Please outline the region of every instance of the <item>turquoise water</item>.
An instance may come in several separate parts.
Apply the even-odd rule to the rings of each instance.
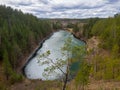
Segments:
[[[41,54],[45,53],[49,50],[50,51],[50,55],[46,58],[49,58],[53,60],[54,62],[58,62],[56,61],[60,59],[65,60],[69,57],[63,56],[63,55],[61,51],[61,49],[64,45],[66,40],[69,38],[71,38],[71,41],[73,45],[82,46],[86,44],[84,42],[79,40],[76,38],[69,32],[61,30],[62,31],[55,32],[49,39],[45,40],[45,41],[42,46],[38,51],[36,56],[32,58],[28,64],[26,66],[24,70],[25,70],[25,76],[26,74],[27,78],[32,79],[38,79],[47,80],[45,79],[50,80],[54,80],[59,78],[63,76],[63,74],[59,69],[55,69],[53,73],[48,73],[50,74],[46,77],[42,74],[46,71],[44,71],[45,69],[50,67],[53,64],[51,63],[47,65],[47,64],[42,65],[39,63],[37,62],[39,62],[39,58],[38,58]],[[81,62],[75,62],[71,64],[70,70],[71,72],[76,71],[77,71],[79,67],[79,63]],[[66,72],[66,65],[63,66],[59,68],[63,69],[61,70],[65,72]],[[50,60],[43,57],[41,60],[41,61],[48,60]]]

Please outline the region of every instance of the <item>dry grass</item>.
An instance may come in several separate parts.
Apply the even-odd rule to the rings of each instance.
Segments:
[[[86,85],[84,90],[115,90],[120,90],[120,82],[109,81],[109,82],[101,80],[99,81],[91,80],[89,84],[87,86]],[[79,84],[79,87],[76,87],[75,82],[76,81],[72,81],[72,82],[68,84],[68,86],[67,90],[83,90],[83,89],[78,88],[81,86]]]

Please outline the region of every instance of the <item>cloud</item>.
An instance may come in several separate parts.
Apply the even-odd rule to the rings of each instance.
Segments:
[[[118,0],[108,0],[108,2],[112,4],[120,1]]]
[[[98,17],[106,17],[113,16],[115,14],[120,12],[120,0],[23,0],[25,1],[21,0],[0,0],[0,4],[6,4],[4,5],[10,6],[15,9],[20,9],[25,13],[31,13],[35,15],[40,18],[81,18]]]

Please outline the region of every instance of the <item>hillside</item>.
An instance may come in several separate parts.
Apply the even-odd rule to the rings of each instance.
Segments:
[[[42,39],[49,35],[53,30],[53,29],[51,26],[51,22],[48,20],[41,20],[34,16],[30,14],[25,14],[18,10],[13,10],[12,8],[4,6],[0,6],[0,69],[2,73],[0,73],[0,83],[2,83],[2,82],[7,84],[8,83],[14,83],[22,80],[22,76],[23,75],[17,74],[21,72],[17,70],[19,69],[17,68],[21,67],[21,63],[25,61],[29,55],[36,47]]]

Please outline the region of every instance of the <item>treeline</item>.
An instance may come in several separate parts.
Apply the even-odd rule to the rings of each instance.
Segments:
[[[41,39],[48,35],[53,30],[52,25],[52,23],[48,20],[41,20],[34,16],[30,14],[25,14],[23,13],[19,10],[13,10],[12,8],[4,6],[1,5],[0,8],[0,61],[4,62],[3,63],[4,71],[4,73],[7,79],[16,77],[11,75],[16,75],[13,73],[17,70],[16,69],[21,61],[25,56],[25,55],[30,54],[35,47],[36,44],[37,46]]]
[[[84,23],[83,30],[83,34],[84,38],[88,39],[88,38],[92,37],[91,30],[92,32],[92,28],[96,22],[102,19],[103,18],[89,18],[87,22],[86,23],[85,25]]]
[[[92,36],[91,33],[92,28],[96,22],[103,19],[104,18],[89,18],[85,19],[78,19],[77,22],[72,23],[74,22],[68,22],[67,26],[65,27],[68,28],[72,28],[72,29],[75,34],[79,33],[78,37],[76,34],[77,37],[87,39],[91,37]]]
[[[84,26],[85,30],[84,28],[85,31],[83,32],[84,36],[88,38],[89,39],[94,36],[98,38],[99,38],[100,41],[99,48],[98,52],[95,52],[95,50],[91,50],[92,57],[91,64],[91,77],[95,78],[95,79],[99,80],[103,79],[104,80],[115,80],[120,81],[120,15],[118,14],[117,14],[113,17],[111,17],[103,19],[99,20],[101,19],[94,19],[89,22],[89,23]]]
[[[68,28],[72,28],[73,30],[73,32],[76,32],[74,33],[79,32],[80,29],[79,26],[80,23],[78,22],[74,24],[72,23],[68,23],[66,27]]]

